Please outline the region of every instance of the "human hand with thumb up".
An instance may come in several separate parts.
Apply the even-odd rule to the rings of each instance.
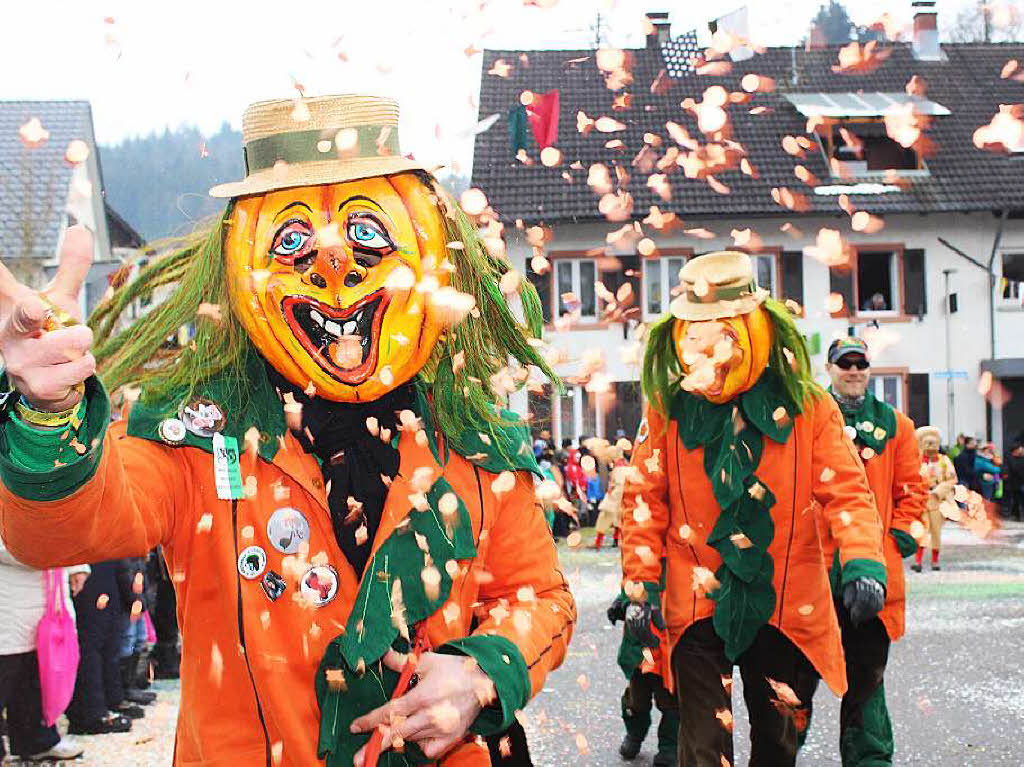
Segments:
[[[92,262],[93,241],[91,233],[84,226],[73,226],[67,230],[60,251],[58,269],[51,284],[40,293],[18,281],[7,268],[0,262],[0,352],[9,381],[34,411],[57,413],[74,408],[83,396],[83,382],[95,372],[96,362],[92,352],[93,332],[81,322],[78,297]]]

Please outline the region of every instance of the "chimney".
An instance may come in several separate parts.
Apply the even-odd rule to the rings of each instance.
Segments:
[[[937,13],[935,0],[913,0],[914,18],[912,47],[913,55],[920,60],[942,60],[943,56],[939,44],[937,24]]]
[[[646,47],[649,49],[655,49],[660,48],[661,44],[670,40],[670,29],[669,16],[668,12],[647,12],[646,19],[648,23],[648,31],[646,41]]]

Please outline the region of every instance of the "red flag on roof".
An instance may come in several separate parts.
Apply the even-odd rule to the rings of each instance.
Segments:
[[[532,133],[536,142],[541,149],[551,146],[557,142],[560,106],[560,92],[557,88],[543,94],[533,94],[533,100],[526,108],[528,118]]]

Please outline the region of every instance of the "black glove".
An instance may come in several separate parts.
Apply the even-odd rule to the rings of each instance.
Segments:
[[[619,594],[607,609],[607,616],[612,625],[615,625],[617,621],[622,620],[624,621],[626,616],[626,609],[629,604],[629,600],[624,595]]]
[[[885,602],[885,589],[883,585],[874,579],[861,577],[847,584],[843,590],[843,604],[847,611],[854,626],[858,626],[876,616],[883,609]]]
[[[652,630],[652,626],[660,630],[665,630],[665,625],[661,615],[660,609],[646,602],[642,603],[631,602],[627,607],[625,613],[625,623],[628,634],[643,646],[652,648],[659,646],[659,640]]]

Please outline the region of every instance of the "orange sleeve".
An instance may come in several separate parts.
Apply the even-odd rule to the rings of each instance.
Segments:
[[[519,470],[513,490],[500,500],[496,519],[488,533],[489,543],[484,565],[487,576],[481,583],[478,605],[474,608],[479,621],[473,636],[484,634],[503,636],[519,650],[529,675],[530,698],[543,688],[547,674],[562,664],[577,616],[575,602],[561,569],[555,544],[535,495],[532,474]]]
[[[54,500],[34,501],[19,497],[6,485],[0,483],[0,533],[9,548],[20,561],[37,568],[55,567],[144,554],[158,544],[169,542],[175,519],[175,508],[182,504],[189,480],[175,449],[126,435],[124,421],[109,426],[100,446],[101,454],[95,473],[68,496]]]
[[[622,497],[622,549],[623,585],[627,595],[634,596],[629,584],[643,583],[657,587],[661,577],[661,558],[670,522],[670,504],[668,496],[667,445],[668,422],[666,416],[648,404],[634,446],[630,468],[626,476]]]
[[[811,452],[812,458],[811,479],[812,495],[821,507],[821,514],[838,546],[844,584],[855,577],[868,576],[886,584],[885,562],[882,544],[882,527],[865,472],[853,444],[844,432],[845,424],[838,406],[831,396],[821,395],[814,399],[809,406],[814,408],[814,441]]]
[[[928,492],[928,487],[921,474],[921,464],[920,453],[912,422],[901,413],[897,412],[897,428],[893,446],[895,450],[892,495],[893,493],[893,511],[891,528],[911,535],[910,528],[915,521],[922,522],[926,511]]]

